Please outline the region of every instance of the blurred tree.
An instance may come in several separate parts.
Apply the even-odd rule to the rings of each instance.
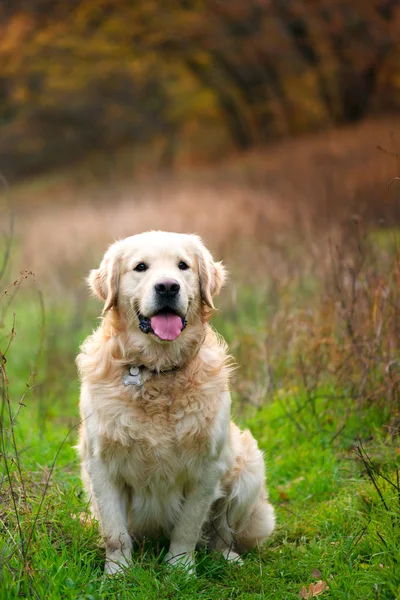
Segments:
[[[157,157],[162,165],[172,165],[177,154],[195,153],[202,144],[209,152],[221,142],[242,149],[279,137],[361,118],[371,110],[397,109],[400,102],[400,24],[399,20],[400,0],[220,0],[170,0],[167,6],[158,0],[73,0],[63,3],[52,0],[14,0],[0,5],[0,169],[7,174],[28,173],[76,159],[95,150],[111,150],[130,143]]]

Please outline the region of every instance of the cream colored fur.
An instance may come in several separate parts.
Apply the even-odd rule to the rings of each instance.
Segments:
[[[195,546],[201,542],[221,551],[228,560],[239,560],[239,554],[260,544],[273,531],[275,519],[266,491],[263,456],[249,431],[241,432],[230,420],[229,374],[231,369],[226,345],[208,324],[213,311],[213,296],[218,293],[225,279],[224,266],[215,262],[197,236],[159,232],[149,232],[118,241],[108,249],[99,269],[92,271],[88,281],[94,293],[104,301],[104,315],[100,326],[83,344],[77,360],[82,385],[80,407],[82,419],[79,446],[84,484],[90,499],[93,513],[99,521],[106,548],[106,572],[111,574],[130,564],[133,537],[168,535],[170,547],[166,560],[171,564],[182,564],[193,572]],[[137,311],[148,316],[154,308],[154,283],[161,277],[172,277],[180,283],[180,307],[186,315],[188,325],[174,342],[163,342],[151,334],[140,332]],[[129,365],[144,365],[142,387],[125,386],[122,381]],[[143,261],[150,267],[145,273],[134,272],[134,266]],[[182,272],[177,266],[182,259],[190,268]],[[180,368],[166,373],[161,372],[176,366]]]

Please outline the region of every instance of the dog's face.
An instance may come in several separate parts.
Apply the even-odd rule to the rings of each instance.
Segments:
[[[201,318],[203,305],[213,309],[212,297],[218,293],[225,279],[225,271],[222,265],[214,262],[211,255],[197,236],[154,231],[133,236],[117,242],[110,247],[106,253],[99,269],[92,271],[88,280],[93,291],[105,302],[104,312],[116,306],[127,320],[130,327],[137,327],[144,335],[149,334],[159,341],[171,342],[178,338],[186,326],[190,327]]]

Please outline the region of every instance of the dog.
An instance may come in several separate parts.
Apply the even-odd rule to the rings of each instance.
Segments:
[[[126,238],[111,245],[105,254],[99,268],[91,271],[87,281],[93,293],[104,302],[103,317],[99,328],[84,341],[77,359],[81,383],[80,411],[82,420],[78,447],[82,468],[82,477],[94,517],[98,520],[106,549],[105,573],[112,574],[130,565],[133,539],[166,535],[171,543],[165,560],[170,564],[183,566],[192,574],[195,569],[195,550],[197,545],[205,545],[222,553],[227,560],[241,562],[240,555],[262,543],[274,530],[275,514],[267,495],[263,455],[249,431],[242,432],[230,420],[229,380],[232,366],[225,343],[209,324],[214,310],[213,297],[218,294],[225,281],[226,273],[221,261],[216,263],[198,236],[157,231],[151,231]]]

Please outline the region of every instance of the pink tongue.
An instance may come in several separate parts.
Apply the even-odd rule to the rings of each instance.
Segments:
[[[154,332],[160,339],[170,341],[175,340],[180,334],[182,330],[182,320],[179,316],[172,314],[159,314],[152,317],[150,321],[151,322],[151,326]]]

